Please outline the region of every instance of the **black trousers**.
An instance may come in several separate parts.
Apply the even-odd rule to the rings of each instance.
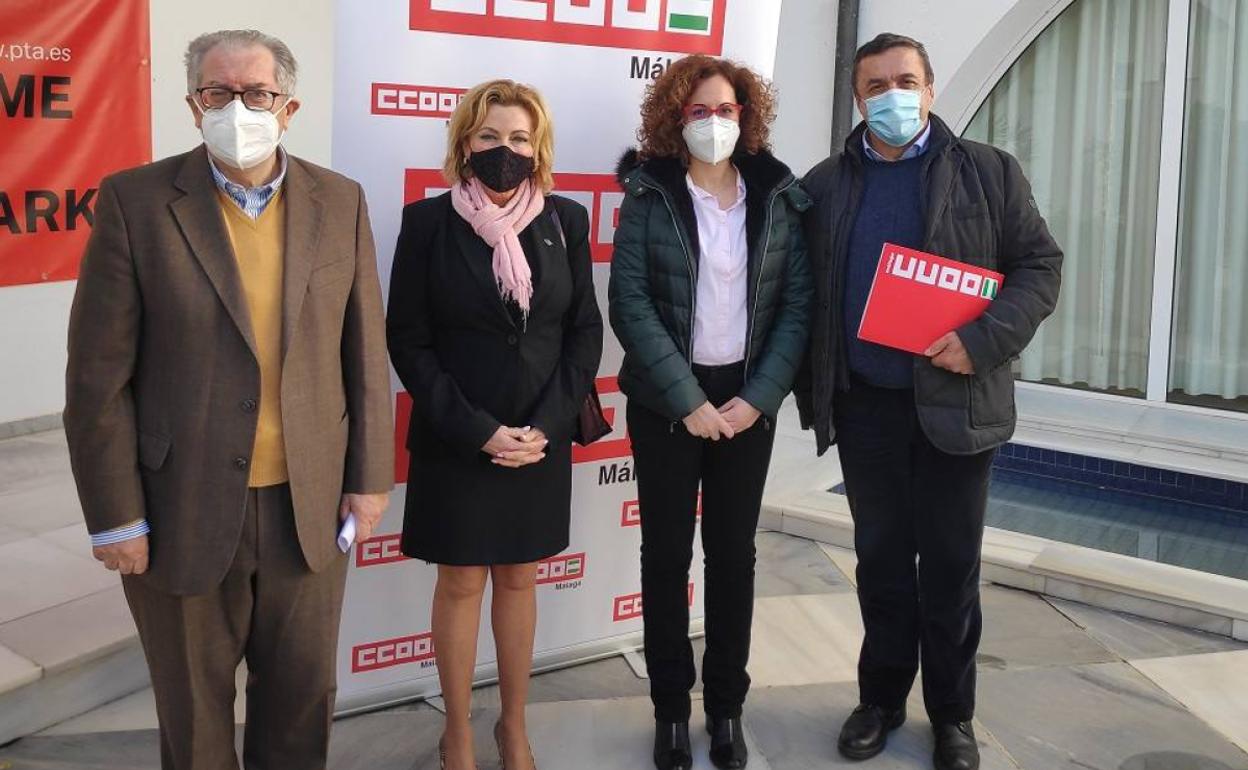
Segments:
[[[703,660],[704,710],[716,720],[740,716],[750,681],[746,668],[750,649],[755,559],[755,536],[773,441],[771,421],[765,417],[731,440],[710,441],[692,436],[684,426],[630,401],[626,412],[637,472],[642,539],[641,558],[645,655],[656,719],[671,722],[688,721],[691,710],[690,691],[697,678],[689,636],[689,572],[695,528],[699,482],[702,490],[701,536],[705,557],[705,654]],[[738,394],[743,383],[743,364],[693,369],[711,403],[718,407]]]
[[[934,447],[919,424],[912,390],[879,389],[855,379],[850,390],[836,394],[834,418],[840,457],[855,528],[858,592],[865,632],[858,668],[861,702],[893,708],[904,704],[922,661],[924,702],[930,719],[937,724],[971,719],[975,703],[975,659],[982,628],[979,587],[981,549],[990,470],[995,450],[967,456],[950,455]]]

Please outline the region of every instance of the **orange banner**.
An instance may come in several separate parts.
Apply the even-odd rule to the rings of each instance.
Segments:
[[[148,162],[151,157],[151,86],[148,0],[4,0],[0,5],[0,287],[74,279],[92,225],[100,180],[114,171]]]

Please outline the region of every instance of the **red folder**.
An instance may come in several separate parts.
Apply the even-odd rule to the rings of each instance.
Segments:
[[[995,298],[1004,280],[1003,274],[885,242],[858,334],[859,339],[922,355],[930,345],[944,335],[978,318]]]

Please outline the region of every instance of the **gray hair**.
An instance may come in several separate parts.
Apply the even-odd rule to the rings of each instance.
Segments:
[[[224,45],[236,48],[244,48],[256,45],[265,46],[272,54],[275,61],[275,80],[282,93],[294,94],[296,82],[297,64],[294,56],[286,44],[279,39],[256,30],[221,30],[200,35],[190,42],[184,57],[187,73],[188,93],[193,93],[199,86],[202,60],[208,52],[219,45]]]

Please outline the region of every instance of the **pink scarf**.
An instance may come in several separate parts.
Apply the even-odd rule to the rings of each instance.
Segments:
[[[531,271],[518,236],[545,208],[545,198],[530,179],[523,182],[509,201],[502,207],[492,203],[479,179],[472,178],[455,186],[451,192],[453,208],[493,250],[492,268],[502,296],[514,300],[519,306],[524,316],[528,314],[533,294]]]

